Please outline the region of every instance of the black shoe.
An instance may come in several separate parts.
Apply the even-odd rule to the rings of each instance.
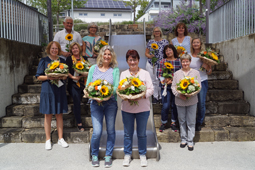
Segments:
[[[157,99],[153,97],[152,100],[152,104],[157,104],[158,102],[158,100]]]
[[[165,130],[166,126],[166,124],[161,124],[160,129],[159,127],[159,132],[163,132]]]
[[[172,131],[177,132],[179,130],[175,123],[170,125],[172,126],[171,127]]]
[[[187,144],[188,143],[182,144],[181,142],[180,147],[181,148],[185,148]]]
[[[194,149],[194,148],[195,147],[191,146],[192,147],[188,146],[188,150],[191,151],[195,150]]]
[[[201,125],[200,124],[196,124],[195,131],[201,131]]]

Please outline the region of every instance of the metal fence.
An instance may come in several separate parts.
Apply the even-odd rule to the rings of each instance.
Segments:
[[[209,18],[209,43],[215,43],[227,40],[233,39],[238,37],[255,33],[255,0],[231,0],[216,10],[210,13]]]
[[[48,18],[31,7],[28,6],[16,0],[0,0],[0,38],[8,39],[31,44],[38,45],[43,45],[48,43]]]

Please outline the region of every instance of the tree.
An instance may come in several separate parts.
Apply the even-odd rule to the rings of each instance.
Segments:
[[[60,12],[71,9],[71,0],[51,0],[51,3],[52,15],[56,15],[57,21],[57,26],[59,23],[59,16]],[[28,0],[28,3],[32,6],[38,8],[38,10],[46,15],[47,13],[47,0]],[[81,1],[77,0],[73,0],[73,7],[76,8],[84,7],[84,6],[87,1],[88,0]]]
[[[145,9],[149,3],[149,1],[144,1],[141,5],[141,7],[139,11],[138,12],[137,17],[136,15],[136,19],[137,21],[140,17],[144,15],[144,11]]]

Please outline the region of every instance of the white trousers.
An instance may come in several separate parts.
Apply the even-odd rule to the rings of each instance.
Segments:
[[[147,61],[146,65],[146,69],[149,73],[151,77],[154,88],[154,91],[153,96],[157,99],[161,99],[161,90],[159,86],[159,79],[157,77],[157,66],[154,66],[154,73],[153,70],[153,66]]]

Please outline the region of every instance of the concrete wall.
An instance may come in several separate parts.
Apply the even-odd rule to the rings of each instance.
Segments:
[[[214,44],[217,49],[220,49],[220,53],[224,55],[224,60],[228,63],[228,67],[233,73],[233,78],[239,80],[239,88],[244,91],[244,99],[250,103],[250,114],[255,116],[255,34],[251,34],[251,35],[241,37],[227,41],[219,43]]]
[[[8,105],[12,104],[12,95],[18,92],[18,85],[22,84],[24,80],[24,76],[28,74],[29,68],[32,64],[33,60],[38,54],[41,50],[41,46],[30,45],[25,43],[21,43],[4,39],[0,38],[0,117],[2,117],[6,115],[6,111],[5,110]]]

